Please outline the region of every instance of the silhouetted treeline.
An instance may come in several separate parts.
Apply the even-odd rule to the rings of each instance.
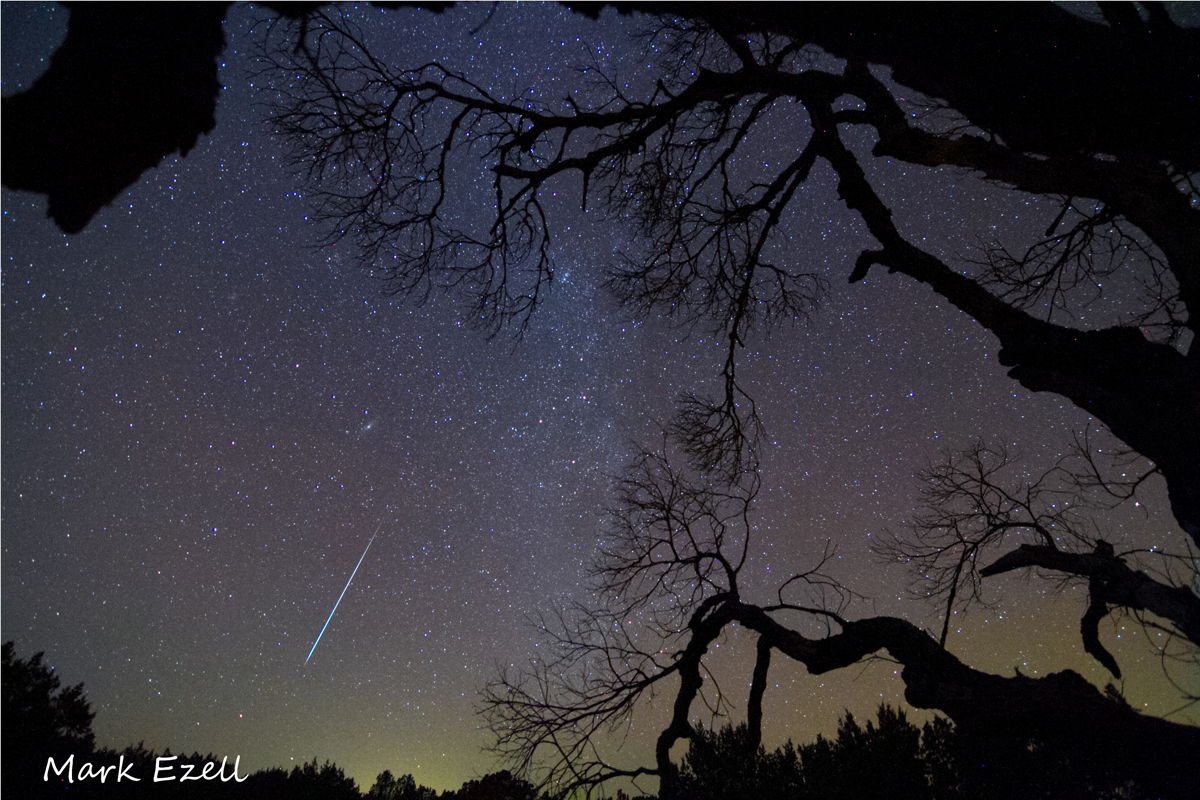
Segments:
[[[120,750],[95,747],[91,723],[95,716],[80,684],[66,688],[40,652],[27,659],[17,658],[13,642],[6,642],[2,648],[3,727],[0,787],[7,798],[120,798],[126,800],[145,798],[203,798],[207,800],[378,800],[538,800],[534,786],[503,771],[466,782],[460,789],[440,793],[416,783],[411,774],[396,778],[385,770],[365,795],[340,766],[315,759],[289,770],[273,768],[250,772],[231,757],[197,753],[179,754],[147,748],[143,743]]]
[[[863,726],[848,711],[840,721],[835,738],[820,736],[811,744],[797,746],[790,742],[772,752],[755,746],[746,726],[727,726],[718,731],[697,731],[681,769],[681,798],[692,800],[896,800],[1032,800],[1038,798],[1061,800],[1137,800],[1150,797],[1083,753],[1053,749],[1038,741],[1013,742],[984,734],[967,734],[939,716],[918,729],[903,712],[881,704],[876,719]]]
[[[120,751],[110,749],[76,750],[72,764],[75,781],[70,782],[65,771],[43,780],[47,763],[45,755],[35,762],[10,762],[6,754],[2,788],[16,797],[86,798],[131,800],[171,798],[214,800],[396,800],[539,800],[533,785],[503,771],[468,781],[460,789],[441,792],[418,784],[410,774],[397,777],[385,770],[366,793],[337,764],[315,758],[291,769],[271,768],[250,772],[243,767],[235,774],[232,758],[198,753],[172,755],[170,751],[157,752],[140,744]],[[103,783],[94,777],[79,779],[80,771],[88,762],[100,768],[112,767]],[[197,780],[204,765],[212,763],[208,779]],[[194,765],[188,782],[183,780],[184,765]],[[116,779],[120,769],[140,780]],[[157,768],[161,777],[176,779],[154,782]],[[56,761],[61,769],[65,762]]]
[[[1050,748],[1037,741],[1014,742],[980,732],[967,734],[940,717],[918,728],[902,712],[882,704],[875,719],[862,725],[848,712],[841,720],[835,737],[796,747],[791,741],[771,752],[756,744],[745,725],[695,733],[680,771],[680,796],[660,800],[895,800],[1032,800],[1043,797],[1058,800],[1138,800],[1147,796],[1083,752]],[[3,645],[3,740],[2,787],[6,796],[36,798],[204,798],[208,800],[452,800],[540,800],[534,785],[503,770],[465,783],[459,789],[440,792],[418,784],[412,776],[383,771],[365,794],[336,764],[315,759],[289,770],[274,768],[250,772],[223,756],[158,752],[141,744],[118,751],[95,747],[90,723],[94,716],[81,685],[65,688],[39,653],[27,659],[16,658],[12,642]],[[107,769],[103,782],[94,769]]]

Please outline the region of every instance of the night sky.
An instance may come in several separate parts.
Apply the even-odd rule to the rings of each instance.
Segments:
[[[367,788],[384,768],[442,790],[496,768],[473,710],[496,665],[523,664],[537,652],[529,614],[587,594],[580,586],[598,540],[611,478],[669,417],[681,390],[715,388],[725,344],[620,310],[599,283],[632,234],[598,211],[582,212],[569,180],[556,185],[554,290],[523,338],[484,338],[450,296],[418,308],[385,294],[347,245],[319,248],[308,197],[257,103],[251,27],[267,13],[242,5],[228,16],[217,129],[184,158],[166,158],[78,235],[64,236],[45,216],[45,198],[5,190],[3,208],[3,635],[23,657],[43,649],[66,683],[85,682],[99,743],[238,755],[249,769],[331,758]],[[1090,419],[1057,395],[1029,395],[996,364],[996,340],[912,281],[880,271],[853,287],[844,282],[854,257],[870,240],[818,170],[825,197],[798,210],[793,225],[800,260],[828,277],[830,293],[816,319],[750,340],[742,368],[768,431],[750,584],[766,601],[781,575],[812,562],[828,539],[838,547],[834,574],[868,597],[852,614],[895,614],[935,628],[939,609],[907,597],[909,574],[870,555],[872,537],[902,526],[920,488],[913,474],[945,448],[963,447],[981,433],[1019,453],[1031,475],[1049,466]],[[394,63],[447,62],[502,94],[559,97],[578,86],[574,66],[593,61],[617,73],[654,69],[654,56],[632,37],[646,20],[606,13],[597,24],[555,6],[498,6],[479,4],[436,13],[351,9]],[[949,646],[973,666],[1008,674],[1075,669],[1103,687],[1108,674],[1081,651],[1077,631],[1086,593],[1017,575],[993,580],[992,606],[958,618]],[[967,253],[980,232],[1041,232],[1058,208],[1052,202],[982,185],[959,172],[874,163],[869,167],[904,228],[929,238],[917,242],[946,258]],[[767,743],[831,732],[844,707],[869,716],[881,699],[899,702],[903,685],[884,661],[815,678],[777,657],[767,701]],[[3,93],[28,88],[65,32],[66,10],[40,3],[3,5]],[[1100,630],[1128,673],[1121,687],[1134,705],[1162,714],[1180,704],[1136,626],[1107,621]],[[1178,530],[1156,488],[1144,508],[1104,520],[1117,540],[1169,544]],[[376,526],[381,530],[309,664],[304,657]],[[640,717],[620,762],[646,763],[657,715]],[[748,683],[753,648],[734,633],[718,658],[741,670],[728,686]]]

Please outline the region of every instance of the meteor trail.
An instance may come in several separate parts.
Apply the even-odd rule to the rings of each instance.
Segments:
[[[358,569],[365,558],[366,554],[382,526],[382,520],[373,534],[356,565],[352,571],[346,584],[334,605],[328,617],[317,636],[305,660],[306,665],[309,661],[314,651],[322,636],[336,612],[337,608],[349,587]]]

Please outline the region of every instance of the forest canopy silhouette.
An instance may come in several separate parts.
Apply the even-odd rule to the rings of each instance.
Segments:
[[[680,789],[693,800],[898,797],[910,800],[1019,796],[1034,797],[1041,791],[1056,798],[1138,797],[1136,789],[1102,764],[1082,765],[1063,761],[1052,751],[1019,749],[1005,753],[995,751],[999,742],[978,742],[962,736],[941,716],[919,727],[908,721],[904,713],[884,704],[864,726],[849,713],[842,715],[835,735],[798,746],[790,741],[768,753],[746,725],[726,725],[718,730],[696,729],[680,767]],[[165,787],[150,782],[158,764],[165,764],[177,778],[179,763],[200,764],[222,760],[212,754],[174,754],[138,745],[121,749],[95,748],[89,724],[93,717],[81,684],[63,689],[53,668],[45,665],[41,652],[27,659],[16,657],[14,642],[4,643],[4,719],[30,735],[5,737],[3,752],[5,789],[29,797],[58,797],[66,791],[77,797],[160,797]],[[173,797],[338,800],[549,800],[529,783],[504,770],[466,781],[459,789],[439,792],[417,783],[411,774],[396,775],[384,769],[365,793],[335,764],[315,758],[291,769],[269,768],[254,771],[229,769],[222,780],[206,783],[167,782]],[[42,780],[47,756],[61,766],[73,754],[73,764],[119,765],[139,781],[121,783],[112,771],[102,780],[83,778],[72,780],[61,770]],[[1032,773],[1042,776],[1044,784],[1031,790],[1029,781],[1017,776]]]
[[[366,792],[360,792],[357,783],[332,762],[315,758],[289,770],[277,767],[251,771],[212,754],[174,754],[149,748],[143,743],[117,750],[96,747],[91,726],[94,716],[81,684],[63,688],[55,669],[46,663],[42,652],[25,659],[17,656],[14,641],[3,643],[3,721],[11,733],[3,739],[3,789],[22,797],[142,798],[170,797],[263,800],[358,800],[365,797],[369,800],[537,800],[533,786],[503,771],[465,782],[460,789],[441,792],[416,784],[411,775],[395,776],[386,769]],[[185,782],[180,764],[223,764],[219,778]],[[119,766],[125,770],[122,776],[113,768],[101,777],[83,777],[84,763],[103,768]],[[154,781],[160,767],[162,780]]]
[[[469,302],[470,320],[488,333],[524,329],[556,278],[555,190],[624,223],[638,235],[605,280],[624,309],[714,334],[727,348],[712,396],[698,386],[680,396],[676,416],[618,480],[590,597],[545,617],[548,657],[499,676],[484,691],[484,715],[507,765],[551,793],[589,792],[615,779],[654,777],[661,798],[694,797],[698,761],[679,764],[674,746],[725,747],[693,723],[700,704],[729,702],[706,670],[711,647],[732,625],[753,633],[757,653],[738,748],[757,760],[771,659],[792,659],[818,675],[885,654],[898,663],[908,703],[944,713],[974,752],[994,752],[1005,776],[1032,753],[1078,778],[1078,791],[1099,793],[1127,783],[1148,795],[1187,797],[1198,781],[1187,753],[1200,752],[1200,728],[1138,712],[1070,670],[1037,677],[995,675],[970,667],[946,648],[950,615],[978,600],[987,579],[1010,571],[1081,588],[1088,598],[1078,633],[1085,651],[1117,679],[1122,668],[1101,635],[1100,621],[1124,613],[1159,633],[1165,668],[1194,676],[1200,639],[1197,550],[1200,540],[1200,357],[1195,312],[1200,300],[1200,106],[1200,31],[1178,25],[1160,4],[1104,4],[1091,20],[1046,3],[1011,6],[790,6],[633,3],[619,8],[644,20],[659,72],[614,76],[595,69],[577,92],[552,99],[508,96],[440,64],[391,64],[377,57],[357,24],[328,7],[290,8],[263,32],[263,63],[272,85],[270,120],[319,198],[316,218],[327,243],[351,243],[394,291],[417,300],[445,290]],[[1015,468],[1009,452],[983,438],[930,463],[911,519],[879,551],[910,566],[915,584],[942,609],[940,632],[930,633],[901,617],[861,615],[863,588],[843,585],[824,570],[832,551],[800,554],[772,598],[752,597],[746,587],[766,442],[755,393],[739,370],[751,339],[814,317],[831,282],[868,279],[923,284],[930,303],[947,302],[994,336],[1008,377],[1028,390],[1058,394],[1104,427],[1074,432],[1071,454],[1035,475]],[[968,173],[991,190],[1044,198],[1040,235],[1017,243],[981,228],[978,248],[950,257],[926,248],[877,176],[889,162]],[[67,230],[79,229],[96,209],[59,213],[58,191],[8,169],[16,147],[36,166],[58,157],[19,134],[22,125],[54,126],[29,108],[53,106],[67,66],[56,57],[47,78],[5,103],[6,184],[51,192],[51,212]],[[790,231],[799,204],[833,203],[855,211],[869,237],[851,262],[822,264]],[[1105,517],[1155,484],[1164,486],[1177,527],[1171,545],[1111,539]],[[603,736],[657,692],[672,708],[647,764],[619,765],[604,752]],[[481,225],[461,214],[464,172],[487,193],[491,211]],[[1133,298],[1105,318],[1087,311],[1112,292]],[[74,12],[65,51],[88,38]],[[177,145],[185,150],[212,121],[200,118]],[[137,126],[160,156],[176,144]],[[1029,788],[999,783],[996,796],[1025,796]],[[1181,704],[1199,699],[1182,684]]]

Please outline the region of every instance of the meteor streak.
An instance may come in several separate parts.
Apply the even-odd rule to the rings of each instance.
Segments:
[[[382,526],[382,520],[375,531],[351,573],[346,584],[334,605],[328,617],[317,636],[305,660],[305,664],[308,663],[321,638],[333,617],[341,601],[349,587],[358,569],[365,558],[366,554]]]

